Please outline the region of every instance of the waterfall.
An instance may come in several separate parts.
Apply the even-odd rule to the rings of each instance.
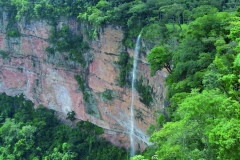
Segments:
[[[135,149],[134,136],[134,127],[135,129],[134,124],[135,126],[134,121],[135,121],[134,114],[134,106],[135,90],[135,84],[136,74],[137,62],[140,46],[140,41],[141,33],[140,33],[137,39],[135,48],[134,53],[133,69],[132,72],[132,93],[131,110],[130,112],[131,116],[131,122],[130,139],[130,156],[134,156]]]

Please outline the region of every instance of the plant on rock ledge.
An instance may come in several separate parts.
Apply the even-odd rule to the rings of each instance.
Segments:
[[[76,119],[75,116],[76,113],[73,111],[67,113],[67,118],[65,118],[71,120],[69,121],[74,121]]]
[[[105,91],[101,93],[101,96],[105,99],[111,101],[113,98],[112,93],[114,92],[112,90],[108,89],[105,90]]]
[[[138,119],[142,121],[144,120],[142,111],[139,109],[135,109],[136,113],[135,115],[135,119]]]
[[[119,61],[115,63],[119,66],[120,70],[118,80],[117,80],[120,86],[122,87],[129,84],[130,86],[130,77],[129,79],[130,75],[129,74],[132,68],[132,57],[131,59],[128,52],[123,52],[121,53],[120,53],[119,57]]]
[[[136,82],[136,89],[141,97],[140,100],[143,103],[149,108],[150,108],[151,104],[153,101],[152,94],[151,96],[152,91],[152,87],[149,85],[143,85],[143,80],[142,78]]]
[[[80,34],[73,33],[69,27],[69,26],[65,25],[64,23],[61,29],[57,29],[56,25],[52,30],[51,28],[50,32],[49,41],[51,45],[50,46],[46,48],[46,50],[49,54],[53,55],[56,53],[54,52],[64,53],[68,53],[68,56],[65,58],[68,59],[69,58],[74,61],[79,63],[83,66],[87,65],[86,64],[83,55],[89,48],[88,44],[83,40],[83,36]]]

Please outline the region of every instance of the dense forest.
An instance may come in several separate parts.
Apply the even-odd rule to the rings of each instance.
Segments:
[[[142,31],[142,37],[145,45],[142,50],[152,50],[146,55],[151,69],[151,75],[155,75],[159,70],[164,69],[168,71],[168,76],[166,80],[167,96],[165,103],[165,111],[159,115],[156,124],[149,127],[148,132],[151,136],[150,140],[154,144],[146,149],[143,153],[132,158],[132,160],[162,159],[166,160],[179,159],[239,159],[240,155],[240,56],[240,13],[240,0],[113,0],[13,0],[9,1],[0,0],[1,10],[1,17],[7,11],[9,20],[7,34],[10,38],[20,36],[16,22],[21,21],[29,22],[41,19],[46,20],[54,27],[60,17],[75,18],[87,26],[87,32],[89,40],[97,38],[99,29],[111,24],[121,26],[124,32],[123,45],[132,48],[138,34]],[[33,111],[31,102],[22,100],[22,96],[12,98],[2,94],[1,105],[1,126],[0,131],[1,159],[62,159],[58,157],[69,159],[114,159],[128,159],[125,151],[108,145],[105,141],[97,138],[103,131],[94,125],[94,130],[88,131],[88,122],[79,122],[75,128],[71,128],[58,122],[53,112],[40,107]],[[66,25],[61,31],[52,30],[55,39],[49,39],[49,43],[57,43],[55,47],[46,49],[50,54],[59,51],[67,51],[72,47],[76,49],[71,52],[72,58],[83,64],[83,58],[74,56],[77,51],[89,48],[81,37],[70,39],[64,33],[70,34]],[[123,86],[126,82],[126,72],[130,72],[128,64],[124,64],[120,85]],[[66,41],[57,41],[58,35],[65,36]],[[75,40],[82,41],[81,45],[71,46]],[[123,59],[129,59],[127,53]],[[147,97],[146,102],[150,103]],[[90,135],[85,133],[90,131]]]
[[[25,100],[22,94],[15,97],[10,97],[5,94],[1,94],[0,99],[0,160],[38,160],[42,159],[47,160],[77,160],[81,159],[88,160],[94,159],[95,160],[112,160],[112,156],[119,160],[127,159],[127,153],[125,149],[116,147],[107,142],[99,136],[104,133],[103,129],[87,121],[80,121],[75,124],[77,125],[69,126],[64,124],[58,120],[57,116],[53,110],[50,110],[43,106],[39,105],[35,111],[34,105],[30,100]],[[67,119],[74,120],[74,114],[70,114],[71,112],[68,115]]]

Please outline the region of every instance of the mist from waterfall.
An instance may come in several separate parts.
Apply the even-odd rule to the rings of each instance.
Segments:
[[[132,93],[131,110],[130,112],[131,116],[131,122],[130,139],[130,155],[131,157],[134,156],[135,152],[135,140],[134,135],[135,125],[134,127],[135,123],[134,110],[135,88],[136,72],[137,65],[137,61],[139,53],[140,47],[140,43],[141,33],[140,33],[137,39],[135,48],[134,53],[133,67],[132,74]]]

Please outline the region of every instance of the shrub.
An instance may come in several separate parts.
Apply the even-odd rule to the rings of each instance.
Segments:
[[[143,80],[142,78],[136,82],[136,89],[140,95],[141,96],[140,101],[145,104],[148,108],[152,105],[151,104],[153,101],[152,94],[151,96],[152,91],[152,87],[149,85],[143,85]]]
[[[101,93],[101,94],[103,98],[111,101],[113,98],[112,93],[114,92],[112,90],[108,89],[105,90],[105,91]]]
[[[122,87],[128,84],[131,84],[130,81],[129,77],[132,77],[129,75],[131,68],[132,70],[132,58],[130,58],[129,54],[126,52],[122,52],[119,57],[119,61],[115,63],[119,66],[120,70],[118,80],[119,85]]]

